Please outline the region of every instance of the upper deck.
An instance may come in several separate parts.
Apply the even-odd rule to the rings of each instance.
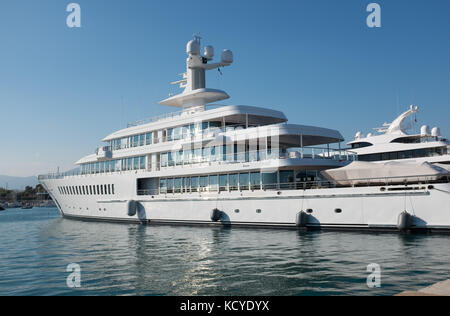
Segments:
[[[218,123],[222,126],[244,124],[248,126],[257,126],[281,123],[287,122],[287,119],[282,112],[265,108],[245,105],[207,105],[212,109],[206,109],[205,106],[200,106],[166,114],[128,124],[127,128],[115,132],[102,139],[105,143],[113,140],[136,135],[144,133],[173,128],[188,125],[194,123],[209,122],[213,121]]]

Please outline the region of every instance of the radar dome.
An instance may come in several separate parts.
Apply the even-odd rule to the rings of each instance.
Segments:
[[[233,54],[231,50],[223,50],[221,58],[221,61],[224,63],[229,64],[233,63]]]
[[[209,45],[204,47],[204,57],[208,59],[208,60],[212,60],[214,56],[214,50],[213,46],[209,46]]]
[[[355,139],[359,139],[364,138],[364,136],[362,132],[358,131],[355,136]]]
[[[192,40],[187,43],[187,47],[186,50],[187,54],[196,55],[200,55],[201,48],[200,41],[196,40]]]
[[[430,133],[429,126],[425,125],[424,124],[421,128],[421,136],[425,136],[430,135]]]
[[[372,132],[371,134],[370,132],[367,136],[368,138],[373,136]]]
[[[434,137],[440,137],[441,135],[441,133],[439,127],[434,127],[431,132],[431,135]]]

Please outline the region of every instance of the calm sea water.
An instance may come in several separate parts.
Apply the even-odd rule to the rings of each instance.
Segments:
[[[9,210],[0,213],[0,295],[348,295],[391,295],[406,290],[415,290],[449,278],[450,264],[450,236],[345,233],[323,232],[300,232],[287,230],[195,227],[151,226],[84,222],[62,219],[56,209],[36,208],[32,210]],[[381,288],[369,289],[366,284],[366,266],[371,263],[377,263],[382,267]],[[65,269],[71,262],[81,266],[81,289],[67,288],[66,279],[69,274]]]

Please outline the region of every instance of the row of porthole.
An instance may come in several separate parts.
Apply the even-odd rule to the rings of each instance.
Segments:
[[[338,208],[337,208],[333,211],[338,214],[342,213],[342,209]],[[308,209],[307,208],[306,213],[311,214],[313,213],[313,209]]]
[[[263,212],[262,211],[261,209],[257,209],[256,212],[257,213],[259,214]],[[239,209],[235,209],[234,212],[236,213],[240,213],[240,210]]]
[[[429,187],[423,187],[425,186],[419,187],[415,187],[417,188],[411,187],[404,186],[406,187],[404,188],[398,188],[401,189],[406,189],[404,190],[408,189],[410,190],[413,189],[417,189],[426,190],[424,189],[428,188],[428,190],[433,190],[434,188],[434,186],[432,185],[427,186]],[[381,192],[385,192],[386,190],[386,188],[385,187],[381,187],[380,190]],[[390,190],[392,189],[387,189]]]
[[[338,214],[342,213],[342,209],[338,208],[337,208],[333,211]],[[311,214],[313,213],[313,209],[308,209],[307,208],[306,213]],[[259,214],[263,212],[262,211],[261,209],[257,209],[256,212],[257,213]],[[240,210],[239,209],[235,209],[234,212],[236,213],[240,213]]]
[[[100,208],[99,207],[99,211],[105,211],[106,212],[107,211],[106,208],[103,208],[103,210]],[[73,206],[66,206],[70,209],[71,208],[76,209],[76,207],[75,206],[71,207]],[[80,208],[79,206],[79,210],[82,210],[81,206]],[[87,212],[89,209],[90,208],[86,208]]]

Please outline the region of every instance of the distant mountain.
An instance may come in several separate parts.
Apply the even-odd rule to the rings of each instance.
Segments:
[[[16,177],[0,175],[0,187],[6,188],[6,184],[8,187],[8,189],[15,190],[23,190],[26,186],[30,186],[34,188],[38,183],[38,180],[36,176],[26,177]]]

